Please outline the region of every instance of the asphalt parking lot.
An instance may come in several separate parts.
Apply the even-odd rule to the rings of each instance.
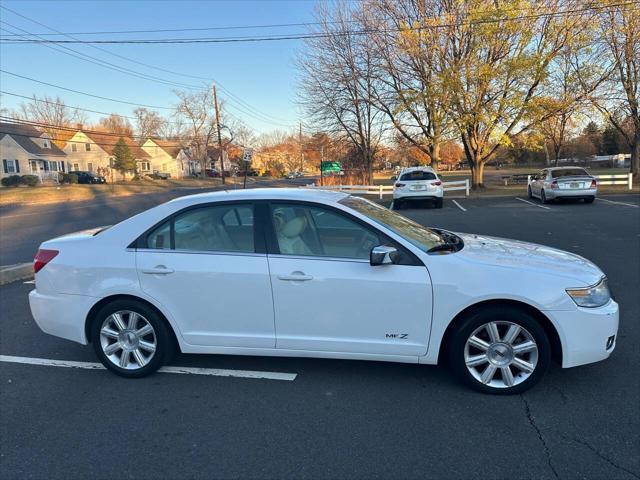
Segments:
[[[608,361],[566,370],[554,366],[539,385],[521,396],[500,397],[477,394],[458,384],[443,367],[332,360],[180,355],[171,363],[183,372],[158,374],[139,380],[125,380],[100,369],[44,366],[0,361],[0,478],[286,478],[441,478],[640,479],[640,320],[640,195],[614,195],[601,197],[593,204],[573,203],[545,205],[520,197],[445,200],[444,209],[407,208],[402,213],[426,225],[541,243],[584,255],[605,270],[621,310],[621,323],[616,350]],[[42,334],[31,319],[26,297],[33,284],[18,282],[0,287],[0,355],[78,362],[96,362],[92,349]],[[261,378],[261,372],[288,373],[286,379]]]

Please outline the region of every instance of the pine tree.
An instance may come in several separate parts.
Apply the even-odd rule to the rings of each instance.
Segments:
[[[114,156],[113,167],[122,174],[124,181],[126,172],[136,172],[136,164],[135,159],[130,150],[123,137],[120,137],[117,143],[115,144],[113,152]]]

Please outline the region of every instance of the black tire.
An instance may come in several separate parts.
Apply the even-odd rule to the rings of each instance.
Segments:
[[[404,203],[403,201],[399,199],[395,199],[393,202],[393,210],[399,210],[403,209],[404,205]]]
[[[547,200],[546,195],[544,189],[542,189],[541,192],[540,196],[541,202],[542,204],[546,204],[549,203],[549,200]]]
[[[527,190],[528,198],[531,199],[533,198],[532,189],[531,191],[531,186],[528,186]]]
[[[107,369],[122,377],[131,378],[139,378],[152,374],[171,358],[174,350],[173,341],[165,320],[153,309],[143,302],[132,300],[125,299],[113,301],[101,308],[96,314],[92,320],[90,335],[97,357]],[[122,368],[114,363],[104,352],[101,337],[101,330],[104,322],[113,314],[122,311],[128,311],[137,313],[153,327],[153,333],[143,339],[153,338],[155,342],[155,350],[145,365],[140,367],[131,369]],[[147,355],[151,352],[144,351]],[[132,354],[129,358],[135,358]]]
[[[596,196],[592,196],[584,199],[584,203],[589,204],[590,204],[594,203],[595,197]]]
[[[550,342],[543,328],[537,320],[526,311],[508,306],[494,306],[475,311],[462,320],[450,337],[447,347],[447,354],[449,366],[460,381],[473,389],[483,393],[503,395],[519,394],[533,387],[544,375],[550,365],[551,351]],[[484,325],[491,322],[508,322],[520,326],[529,335],[533,338],[537,346],[537,359],[532,373],[526,379],[526,374],[510,366],[506,367],[512,372],[517,372],[513,386],[491,386],[483,383],[472,374],[465,362],[465,346],[472,333]],[[500,380],[496,379],[496,383],[504,382],[502,370],[498,368]],[[501,325],[502,330],[501,335],[503,339],[508,326]],[[532,357],[527,360],[533,363]],[[487,368],[491,364],[487,362]],[[531,353],[523,355],[534,355]]]
[[[435,208],[443,208],[443,198],[436,198],[435,203]]]

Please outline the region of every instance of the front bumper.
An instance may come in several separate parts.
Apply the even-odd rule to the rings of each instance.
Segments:
[[[73,295],[61,294],[47,295],[39,293],[34,289],[29,294],[29,303],[32,315],[39,328],[45,333],[77,342],[84,345],[88,343],[85,332],[85,324],[87,316],[91,308],[99,299],[81,295]]]
[[[612,300],[607,304],[597,308],[586,308],[578,307],[570,311],[547,311],[543,312],[553,323],[559,335],[562,346],[562,367],[567,368],[599,361],[608,358],[615,348],[619,322],[619,308],[617,303]]]
[[[545,192],[547,199],[572,198],[582,198],[595,197],[597,194],[597,188],[591,188],[587,189],[546,189]]]

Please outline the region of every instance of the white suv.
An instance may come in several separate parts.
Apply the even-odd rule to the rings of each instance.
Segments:
[[[443,204],[443,189],[442,182],[435,171],[430,167],[410,167],[402,170],[398,179],[394,185],[394,190],[393,194],[394,202],[394,208],[401,208],[408,200],[434,200],[436,208],[442,208]]]

